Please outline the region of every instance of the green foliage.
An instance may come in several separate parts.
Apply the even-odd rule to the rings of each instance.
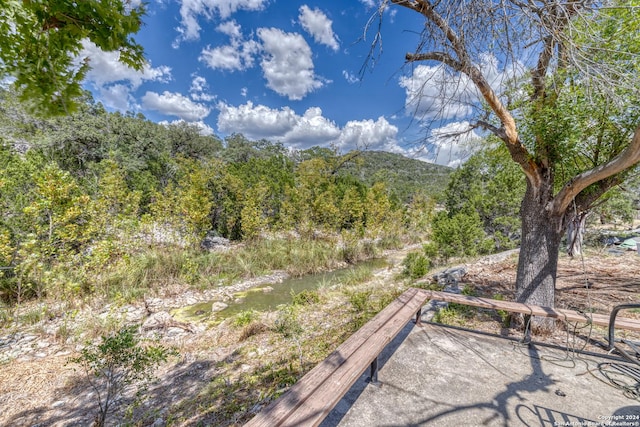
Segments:
[[[320,293],[316,290],[304,290],[295,294],[292,290],[292,305],[300,305],[302,306],[316,304],[320,302]]]
[[[256,319],[257,313],[253,310],[243,310],[235,316],[233,321],[233,325],[237,327],[243,327],[248,325],[252,323]]]
[[[254,187],[250,188],[245,191],[242,209],[240,210],[241,233],[244,240],[255,240],[266,228],[266,220],[264,216],[262,206],[266,197],[267,189],[263,186],[259,185]]]
[[[88,41],[104,51],[118,52],[119,62],[140,71],[144,64],[143,49],[130,37],[139,30],[142,23],[141,19],[145,12],[143,5],[134,7],[121,0],[88,0],[80,2],[71,2],[59,0],[42,2],[32,1],[2,0],[0,4],[0,31],[3,35],[0,44],[0,77],[11,76],[15,78],[14,86],[19,88],[21,99],[30,103],[31,108],[47,114],[66,113],[74,109],[74,103],[81,94],[81,83],[90,67],[89,61],[84,60],[78,68],[74,66],[75,59]]]
[[[438,165],[407,158],[398,154],[379,151],[363,151],[359,156],[348,162],[340,172],[342,174],[356,176],[363,180],[367,186],[371,186],[377,182],[385,182],[390,194],[402,203],[409,203],[415,193],[422,193],[428,198],[433,198],[439,195],[446,186],[452,169],[445,166]]]
[[[602,199],[603,203],[597,206],[593,210],[595,216],[601,224],[613,224],[614,227],[619,226],[626,228],[632,228],[634,219],[636,214],[636,206],[634,200],[637,197],[638,191],[626,190],[619,187],[615,187],[604,195]],[[632,186],[634,182],[629,182]]]
[[[344,286],[349,287],[364,283],[372,278],[373,274],[373,267],[360,265],[362,266],[352,267],[341,281]]]
[[[362,291],[348,292],[347,293],[348,300],[352,307],[352,310],[357,313],[364,313],[368,310],[369,306],[369,301],[372,294],[372,290],[366,290]]]
[[[438,213],[435,217],[432,226],[432,240],[430,244],[425,245],[425,254],[430,257],[436,256],[447,260],[452,257],[469,256],[474,256],[489,252],[492,247],[492,242],[486,238],[479,215],[476,211],[463,211],[450,216],[445,212]]]
[[[110,409],[113,403],[120,399],[129,386],[136,386],[138,399],[144,393],[146,384],[153,378],[153,372],[157,366],[176,352],[159,345],[141,345],[137,333],[137,327],[132,326],[120,329],[117,333],[102,337],[100,342],[96,345],[88,345],[82,349],[78,357],[71,358],[70,362],[80,365],[96,393],[99,409],[95,422],[96,426],[104,426]]]
[[[413,280],[418,279],[426,275],[431,265],[429,258],[426,257],[425,254],[417,252],[410,252],[405,258],[402,263],[403,267],[403,275]]]
[[[511,160],[507,151],[503,146],[499,145],[494,147],[490,146],[473,155],[469,160],[451,175],[451,179],[445,193],[445,204],[450,216],[458,212],[466,212],[475,211],[482,224],[482,228],[489,238],[494,240],[492,251],[511,249],[519,244],[520,226],[519,209],[525,189],[525,181],[516,163]]]
[[[304,330],[298,318],[298,313],[295,307],[288,305],[278,310],[278,316],[275,322],[275,326],[274,327],[275,331],[281,334],[286,338],[295,338],[301,334]]]
[[[142,115],[110,113],[85,94],[77,112],[67,116],[42,119],[32,117],[16,100],[16,92],[0,88],[0,127],[6,140],[0,140],[0,298],[14,303],[37,295],[68,299],[95,292],[120,301],[131,301],[163,285],[181,283],[204,289],[221,280],[257,275],[277,268],[295,276],[337,267],[343,259],[352,262],[375,256],[378,249],[402,245],[406,224],[411,224],[413,239],[423,232],[426,215],[422,208],[433,202],[418,197],[411,210],[405,211],[383,181],[368,186],[362,178],[345,170],[361,153],[339,154],[332,149],[318,149],[292,154],[281,145],[263,141],[251,141],[237,134],[227,138],[225,148],[217,138],[200,136],[192,126],[160,126],[145,119]],[[206,236],[219,236],[247,242],[230,253],[203,253],[200,245]],[[290,238],[274,238],[278,232]]]

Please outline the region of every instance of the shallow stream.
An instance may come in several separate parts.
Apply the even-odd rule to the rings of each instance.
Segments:
[[[279,305],[291,303],[293,296],[305,290],[311,290],[335,285],[346,279],[351,275],[356,274],[357,270],[362,268],[373,269],[383,268],[388,265],[388,261],[384,259],[373,259],[345,268],[323,273],[313,274],[297,278],[289,278],[280,283],[275,283],[257,287],[235,294],[235,300],[229,303],[227,307],[221,310],[216,309],[216,305],[221,303],[214,301],[208,301],[174,310],[170,313],[179,320],[190,321],[202,321],[207,320],[220,321],[247,310],[266,311],[276,309]]]

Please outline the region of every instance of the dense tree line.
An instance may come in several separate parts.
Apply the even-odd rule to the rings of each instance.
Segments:
[[[9,91],[0,93],[0,211],[0,258],[2,289],[5,298],[17,300],[30,295],[42,296],[53,289],[57,293],[91,291],[90,278],[112,262],[150,246],[171,245],[198,250],[204,237],[213,235],[249,242],[268,234],[285,233],[305,237],[321,233],[375,239],[399,233],[407,226],[427,227],[416,206],[424,203],[425,196],[416,195],[414,207],[399,202],[383,181],[367,184],[355,174],[341,171],[357,155],[316,148],[292,153],[280,144],[267,141],[250,141],[238,133],[222,140],[214,136],[201,136],[198,128],[184,123],[161,125],[150,122],[141,115],[110,113],[88,96],[74,115],[46,119],[36,118],[25,112]]]

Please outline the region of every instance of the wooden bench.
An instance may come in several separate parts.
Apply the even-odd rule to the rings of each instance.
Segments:
[[[582,313],[572,310],[545,307],[520,303],[469,296],[443,292],[426,290],[420,289],[419,293],[423,295],[427,300],[435,300],[460,304],[478,307],[531,315],[535,316],[552,318],[574,322],[590,322],[595,325],[608,327],[612,316],[593,313]],[[615,319],[615,327],[617,328],[636,331],[640,331],[640,321],[633,319],[619,317]]]
[[[412,288],[402,294],[343,343],[323,361],[311,370],[278,399],[259,413],[244,426],[262,426],[266,427],[285,426],[317,426],[321,422],[367,368],[371,367],[373,381],[377,373],[377,357],[387,344],[398,334],[411,318],[415,316],[418,321],[421,308],[426,301],[427,295],[422,293],[418,289]]]
[[[586,315],[572,310],[558,309],[449,293],[410,288],[356,332],[326,358],[305,375],[285,393],[259,413],[245,425],[250,427],[303,426],[318,426],[322,421],[368,367],[371,367],[371,378],[373,382],[377,381],[377,357],[388,343],[392,341],[412,317],[416,315],[416,324],[419,324],[423,306],[429,300],[443,301],[485,308],[559,319],[578,322],[591,322],[596,325],[609,326],[609,317],[597,314]],[[631,319],[617,318],[614,325],[619,328],[640,331],[640,321]]]

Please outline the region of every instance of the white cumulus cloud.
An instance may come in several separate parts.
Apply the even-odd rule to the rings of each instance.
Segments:
[[[465,161],[474,153],[478,146],[478,141],[480,137],[471,127],[469,122],[465,121],[453,122],[441,127],[432,130],[428,141],[431,148],[426,158],[430,162],[453,167],[457,167]]]
[[[144,65],[142,70],[138,71],[125,65],[118,60],[119,56],[118,52],[105,52],[89,40],[83,41],[83,49],[79,55],[79,59],[88,58],[91,69],[87,74],[86,80],[94,84],[98,87],[117,82],[125,82],[135,90],[145,81],[152,81],[167,82],[171,80],[171,68],[167,66],[153,67],[148,62]]]
[[[469,116],[479,105],[480,96],[473,82],[465,75],[453,72],[443,65],[430,66],[424,65],[419,65],[413,69],[412,75],[401,77],[399,81],[400,86],[405,89],[405,106],[407,113],[413,115],[422,120],[460,120]],[[478,66],[495,92],[499,95],[503,93],[510,81],[522,75],[525,69],[520,63],[511,64],[500,70],[498,60],[492,55],[486,54],[481,57]]]
[[[201,27],[199,23],[200,17],[210,21],[214,16],[218,16],[222,19],[227,19],[238,10],[255,11],[263,10],[269,0],[180,0],[181,5],[180,10],[181,21],[180,25],[177,29],[180,35],[174,44],[174,48],[178,47],[181,41],[199,40]]]
[[[95,93],[99,101],[103,102],[107,107],[122,111],[132,111],[138,108],[132,92],[136,90],[145,82],[160,82],[165,83],[171,80],[171,68],[167,66],[152,67],[150,63],[146,63],[141,70],[136,70],[125,65],[118,60],[119,56],[118,52],[105,52],[89,40],[84,40],[82,50],[76,59],[79,63],[87,59],[91,68],[87,74],[85,81],[96,89]]]
[[[100,100],[108,107],[120,111],[133,111],[137,109],[137,106],[134,98],[131,94],[131,89],[129,86],[122,84],[112,84],[114,85],[100,87],[98,92]]]
[[[224,103],[218,103],[219,114],[217,124],[218,130],[224,133],[239,132],[252,139],[267,139],[284,143],[292,148],[305,149],[313,146],[334,144],[345,150],[360,148],[379,149],[394,148],[398,131],[397,127],[389,123],[385,118],[381,117],[376,120],[349,121],[342,129],[333,121],[323,116],[322,110],[317,107],[308,108],[303,115],[298,115],[289,107],[273,109],[263,105],[255,105],[250,101],[245,104],[235,107]]]
[[[217,46],[213,48],[209,46],[202,50],[199,60],[212,69],[220,69],[230,71],[244,70],[253,67],[254,63],[254,56],[259,52],[260,48],[259,44],[253,40],[244,40],[242,34],[240,25],[232,20],[221,24],[215,29],[229,36],[231,40],[229,45]]]
[[[306,5],[304,5],[299,8],[299,21],[302,26],[314,39],[318,43],[326,45],[335,51],[339,50],[339,45],[338,40],[332,29],[332,22],[322,11],[317,8],[311,9]]]
[[[432,66],[420,65],[415,67],[411,75],[401,77],[399,83],[401,87],[405,89],[405,107],[408,114],[414,115],[420,119],[440,119],[444,120],[462,118],[466,117],[473,112],[473,103],[477,98],[474,91],[474,87],[466,76],[453,76],[444,65]]]
[[[382,150],[391,150],[397,143],[397,138],[398,130],[396,126],[392,125],[383,117],[380,117],[375,121],[371,119],[359,121],[350,121],[346,123],[337,142],[338,146],[347,148],[360,147],[366,147],[367,149]]]
[[[316,145],[325,144],[329,141],[331,142],[340,137],[341,131],[334,122],[322,116],[322,110],[318,107],[311,107],[304,112],[303,116],[296,116],[296,120],[295,124],[282,138],[283,142],[287,143],[293,146],[301,146],[306,147]]]
[[[182,123],[187,123],[198,128],[199,134],[205,136],[209,136],[214,135],[214,130],[210,126],[205,123],[201,121],[190,122],[186,122],[185,120],[180,119],[169,122],[170,121],[161,121],[157,123],[165,126],[174,125],[178,125]]]
[[[360,81],[360,79],[354,74],[353,73],[346,70],[343,70],[342,72],[343,76],[348,83],[353,84],[354,84]]]
[[[189,122],[199,121],[208,116],[210,112],[210,108],[200,103],[197,103],[180,94],[166,91],[161,94],[155,92],[147,91],[142,100],[142,104],[145,109],[154,110],[166,115],[172,115]]]
[[[300,100],[309,93],[323,86],[323,82],[315,76],[311,49],[303,37],[297,33],[288,33],[276,28],[261,28],[256,32],[262,43],[262,47],[265,54],[261,62],[263,73],[267,81],[267,86],[279,94],[291,100]]]
[[[208,82],[204,77],[194,74],[191,85],[189,91],[191,99],[195,101],[205,101],[209,102],[215,100],[215,95],[213,95],[208,92],[209,88]]]
[[[217,122],[218,129],[224,132],[230,133],[234,132],[243,134],[249,138],[255,139],[280,137],[292,129],[297,120],[295,112],[288,107],[284,107],[278,110],[262,105],[255,106],[250,100],[247,103],[236,107],[228,105],[222,102],[218,104],[219,114]]]

